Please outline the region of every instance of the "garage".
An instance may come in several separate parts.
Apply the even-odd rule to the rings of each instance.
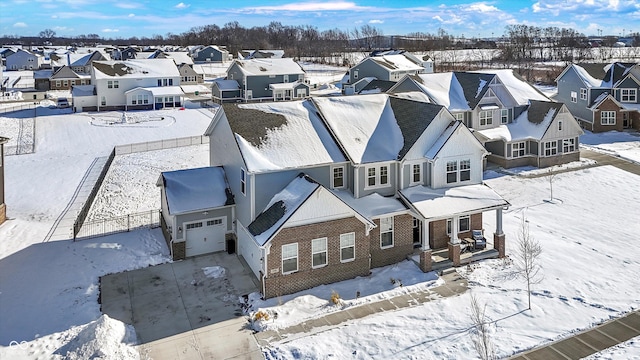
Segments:
[[[186,245],[185,247],[186,257],[190,257],[213,252],[224,251],[225,247],[226,219],[225,216],[220,218],[210,219],[194,222],[184,224],[186,231],[185,237]]]

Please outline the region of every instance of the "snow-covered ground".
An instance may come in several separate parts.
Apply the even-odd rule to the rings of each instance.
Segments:
[[[51,115],[37,117],[36,153],[5,158],[8,220],[0,229],[0,358],[15,359],[99,357],[121,359],[137,356],[130,345],[136,341],[130,327],[100,315],[98,300],[98,276],[170,261],[160,230],[141,230],[78,242],[62,241],[41,243],[54,221],[67,204],[93,158],[108,155],[114,145],[202,134],[211,119],[211,112],[187,109],[149,112],[144,116],[171,118],[176,121],[144,122],[122,126],[94,114],[58,114],[51,108]],[[640,231],[637,219],[637,205],[640,201],[640,178],[612,167],[597,167],[557,175],[554,184],[554,202],[549,200],[548,181],[487,173],[487,182],[513,204],[503,217],[509,253],[522,216],[527,215],[533,236],[542,243],[545,280],[534,287],[533,310],[524,312],[526,300],[523,282],[509,277],[514,265],[504,259],[476,263],[470,273],[460,269],[470,280],[471,292],[487,305],[487,314],[495,322],[490,329],[499,355],[503,356],[565,336],[640,306],[638,269],[640,265],[640,248],[629,244]],[[435,301],[417,307],[375,315],[326,332],[265,348],[268,358],[456,358],[473,358],[475,354],[470,341],[469,293],[458,297]],[[280,327],[325,314],[331,290],[336,290],[344,300],[343,307],[438,284],[434,274],[422,274],[406,262],[374,271],[374,276],[316,289],[270,301],[254,300],[254,307],[279,312],[278,320],[261,324],[263,328]],[[206,161],[206,154],[198,146],[121,156],[114,164],[114,177],[105,185],[128,193],[140,183],[155,183],[160,170],[190,167],[192,162]],[[133,209],[144,195],[113,197],[105,191],[102,211],[108,213],[116,202],[124,209]],[[611,350],[612,358],[627,358],[639,348],[633,340]],[[602,147],[618,143],[620,137],[595,133],[593,141]],[[495,214],[489,213],[483,219],[486,233],[493,232]],[[640,156],[639,147],[630,147],[626,156]],[[389,282],[391,278],[402,280],[403,288]],[[360,288],[360,298],[354,298]]]
[[[593,133],[586,131],[580,138],[581,145],[594,150],[599,151],[618,156],[637,163],[640,163],[640,133],[635,131],[625,132],[612,131],[603,133]]]

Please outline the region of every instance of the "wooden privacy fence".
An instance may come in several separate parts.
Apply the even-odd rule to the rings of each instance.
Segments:
[[[209,143],[209,138],[206,136],[200,135],[202,136],[197,136],[178,138],[146,142],[115,146],[115,155],[129,154],[133,153],[167,149]]]
[[[142,212],[106,219],[90,221],[85,221],[77,230],[74,224],[74,240],[84,239],[131,231],[132,230],[143,228],[155,228],[160,226],[160,218],[161,214],[160,210],[152,210],[148,211]]]

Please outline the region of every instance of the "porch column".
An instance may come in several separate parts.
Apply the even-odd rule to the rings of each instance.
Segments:
[[[496,211],[496,230],[494,234],[494,247],[498,252],[499,258],[505,257],[505,235],[503,231],[502,224],[502,208],[498,208]]]
[[[429,239],[429,222],[425,220],[424,219],[421,223],[422,231],[421,230],[422,242],[422,250],[430,250]]]
[[[460,239],[458,238],[459,226],[459,218],[458,216],[454,216],[451,220],[451,227],[450,242],[453,244],[460,244]]]
[[[461,252],[460,241],[458,237],[459,220],[459,216],[454,216],[451,220],[451,228],[450,241],[448,244],[448,257],[452,262],[454,266],[460,266],[460,254]]]

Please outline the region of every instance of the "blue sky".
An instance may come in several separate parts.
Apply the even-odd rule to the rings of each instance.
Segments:
[[[1,0],[0,5],[0,35],[36,35],[44,29],[53,29],[58,36],[72,36],[84,34],[97,34],[106,38],[150,37],[154,35],[181,34],[196,26],[215,24],[221,27],[228,22],[236,21],[243,27],[263,26],[277,20],[284,25],[311,25],[321,30],[338,28],[346,32],[370,23],[387,35],[399,35],[415,32],[436,33],[440,27],[452,35],[469,37],[501,35],[508,24],[524,24],[538,26],[570,27],[588,35],[597,35],[600,28],[603,34],[619,35],[640,31],[640,0],[547,0],[529,1],[507,0],[485,1],[413,1],[391,0],[350,1],[344,0],[318,1],[297,0],[259,1],[210,0],[206,1],[174,0]]]

